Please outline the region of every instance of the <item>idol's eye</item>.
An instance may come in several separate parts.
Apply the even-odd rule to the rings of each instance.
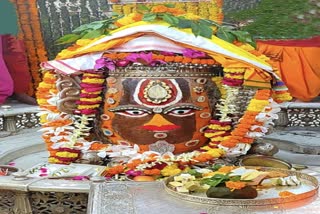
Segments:
[[[184,117],[193,115],[195,113],[195,109],[187,108],[178,108],[180,109],[175,109],[170,111],[169,113],[168,111],[168,115],[170,115],[180,117]]]
[[[117,114],[130,117],[143,117],[149,114],[145,111],[136,109],[130,110],[129,109],[127,110],[115,112]]]

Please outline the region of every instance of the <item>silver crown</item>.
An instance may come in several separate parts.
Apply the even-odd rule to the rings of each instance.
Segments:
[[[109,76],[118,77],[133,77],[137,78],[152,77],[163,77],[168,78],[173,77],[177,78],[182,77],[203,77],[222,76],[222,67],[217,65],[188,64],[176,63],[164,64],[152,67],[150,66],[146,66],[137,63],[130,66],[124,67],[118,67],[113,71],[108,72]]]

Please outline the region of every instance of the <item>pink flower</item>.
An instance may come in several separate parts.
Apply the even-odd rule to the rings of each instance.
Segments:
[[[129,170],[124,173],[128,176],[132,176],[133,177],[142,175],[142,172],[141,171]]]
[[[243,81],[244,80],[237,79],[233,79],[224,77],[222,81],[223,84],[230,86],[238,86],[242,85]]]
[[[173,56],[176,55],[172,52],[161,51],[160,54],[166,56]]]
[[[152,168],[161,170],[165,168],[168,164],[166,163],[160,162],[162,163],[156,163]]]
[[[84,109],[82,110],[75,110],[74,113],[79,114],[83,114],[87,115],[96,114],[98,111],[94,109]]]
[[[129,60],[125,59],[124,60],[120,60],[116,62],[116,66],[120,67],[124,67],[128,65],[130,62]]]
[[[45,177],[49,175],[45,173],[42,173],[38,176],[43,177]]]
[[[115,70],[115,64],[111,59],[105,58],[102,58],[98,59],[94,62],[96,63],[94,67],[95,70],[104,69],[102,68],[107,68],[109,70],[113,70],[111,71]]]
[[[74,180],[89,180],[89,177],[87,176],[75,176],[71,179]]]
[[[40,172],[43,173],[47,173],[48,171],[48,169],[43,167],[41,169],[40,167]]]
[[[183,56],[191,58],[202,58],[206,57],[206,53],[199,51],[191,49],[186,48],[186,49],[183,50],[182,53],[183,51]]]
[[[143,53],[133,53],[129,54],[126,58],[126,60],[128,60],[132,62],[136,62],[140,63],[144,65],[147,65],[154,66],[158,64],[165,64],[165,62],[161,60],[153,60],[152,57],[152,53],[147,53],[141,52]]]

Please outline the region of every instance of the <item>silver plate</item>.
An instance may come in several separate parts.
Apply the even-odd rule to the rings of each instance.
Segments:
[[[316,199],[318,192],[318,180],[314,177],[303,173],[281,169],[271,168],[261,168],[260,166],[259,171],[276,171],[285,173],[291,176],[296,176],[302,181],[302,185],[291,187],[293,186],[288,186],[269,188],[268,190],[264,190],[258,191],[258,197],[254,199],[230,199],[212,198],[208,198],[204,193],[201,195],[190,194],[180,193],[169,187],[169,182],[173,181],[173,177],[169,177],[165,182],[165,190],[171,195],[182,200],[186,201],[199,203],[204,204],[217,205],[230,206],[251,207],[268,208],[273,207],[282,208],[289,208],[298,207],[306,204],[311,202]],[[278,196],[279,192],[287,190],[291,192],[295,194],[295,195],[289,197],[281,198]],[[252,168],[251,166],[246,168]]]

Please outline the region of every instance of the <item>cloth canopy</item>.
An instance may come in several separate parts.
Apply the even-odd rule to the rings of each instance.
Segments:
[[[125,26],[113,31],[108,35],[92,40],[78,40],[75,47],[68,48],[60,52],[55,60],[43,63],[41,67],[49,69],[55,69],[60,72],[70,75],[85,68],[89,69],[86,56],[90,56],[92,60],[95,59],[99,56],[101,56],[103,52],[115,50],[125,47],[131,41],[135,41],[137,43],[139,37],[149,36],[154,36],[157,42],[162,43],[165,41],[170,41],[170,48],[173,41],[177,50],[179,47],[190,48],[202,51],[213,57],[217,61],[224,67],[248,67],[266,71],[272,73],[272,67],[262,59],[232,44],[213,36],[211,40],[203,37],[193,35],[190,29],[182,29],[170,28],[166,23],[162,22],[151,24],[143,21]],[[158,39],[162,37],[162,41]],[[130,44],[129,47],[134,44]]]
[[[282,79],[286,84],[292,96],[303,101],[309,101],[320,95],[320,59],[319,61],[320,53],[320,36],[318,36],[313,38],[301,40],[279,40],[257,41],[257,47],[260,52],[268,56],[273,60],[280,71]]]

